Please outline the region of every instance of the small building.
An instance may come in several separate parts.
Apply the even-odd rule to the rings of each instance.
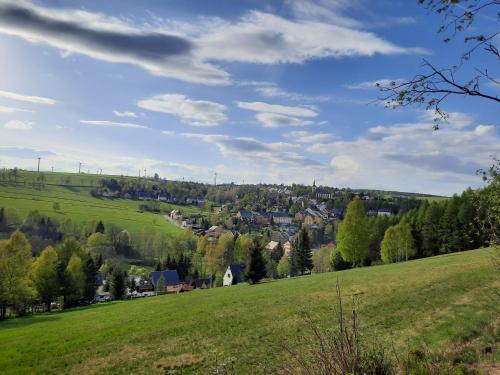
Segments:
[[[233,264],[229,265],[224,275],[223,280],[223,286],[228,286],[236,284],[242,281],[243,279],[244,272],[245,266],[242,264]]]
[[[392,215],[392,211],[389,209],[379,209],[377,213],[377,216],[390,216]]]
[[[265,248],[270,252],[271,252],[277,249],[279,245],[279,242],[277,241],[270,241],[266,246]]]
[[[270,214],[272,218],[273,224],[290,225],[292,222],[292,217],[285,212],[271,212]]]
[[[200,278],[191,282],[191,286],[192,285],[194,289],[207,289],[212,288],[212,278]]]
[[[177,292],[181,287],[181,283],[178,274],[176,270],[165,270],[163,271],[155,271],[150,273],[150,282],[153,286],[156,292],[171,292],[169,293]],[[164,281],[162,285],[157,284],[162,276]]]

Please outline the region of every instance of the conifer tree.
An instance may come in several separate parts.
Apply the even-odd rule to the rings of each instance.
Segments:
[[[253,285],[258,282],[266,276],[266,263],[264,258],[262,254],[262,249],[260,244],[258,240],[254,239],[252,243],[252,246],[250,250],[250,262],[248,266],[248,270],[246,274],[246,279],[250,281]]]
[[[298,270],[301,275],[309,271],[313,268],[312,255],[311,251],[310,246],[309,236],[306,228],[302,228],[299,234],[297,242],[298,260]]]

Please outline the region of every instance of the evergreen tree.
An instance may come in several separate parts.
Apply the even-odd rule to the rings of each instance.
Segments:
[[[104,225],[102,221],[99,221],[96,226],[95,231],[95,233],[100,233],[104,234],[105,230],[105,229]]]
[[[438,231],[440,243],[440,253],[449,253],[461,250],[461,235],[458,220],[458,209],[459,211],[458,197],[455,196],[446,202],[445,208],[439,222],[439,231]]]
[[[96,283],[98,268],[92,257],[90,255],[86,255],[83,267],[83,271],[85,275],[85,284],[84,289],[83,296],[87,303],[89,303],[94,300],[97,287]]]
[[[437,202],[432,202],[427,208],[424,215],[422,219],[421,229],[422,247],[422,256],[429,256],[436,255],[439,250],[439,224],[441,216],[441,210]]]
[[[266,263],[262,254],[262,249],[260,244],[258,240],[254,239],[252,243],[250,254],[250,262],[248,266],[248,270],[246,274],[246,279],[250,281],[253,284],[257,283],[266,276]]]
[[[369,256],[369,247],[370,241],[368,228],[362,201],[358,197],[348,204],[344,219],[340,222],[338,234],[338,247],[343,259],[350,262],[354,266],[360,266]]]
[[[299,260],[298,245],[298,241],[296,240],[292,242],[291,250],[289,256],[289,265],[290,271],[289,275],[292,276],[297,276],[299,273]]]
[[[298,270],[300,274],[303,274],[310,271],[313,267],[312,257],[312,253],[310,248],[310,244],[308,232],[307,232],[306,228],[302,228],[299,233],[297,242],[298,262]]]
[[[351,263],[344,260],[339,250],[337,249],[336,249],[332,252],[331,257],[331,269],[335,271],[339,271],[344,270],[351,268]]]
[[[58,255],[54,248],[49,246],[43,250],[38,258],[32,263],[32,279],[41,301],[46,304],[48,311],[51,311],[51,304],[57,295],[58,293]]]
[[[117,268],[115,268],[112,273],[111,284],[111,289],[110,287],[111,294],[114,299],[122,299],[125,297],[126,291],[126,275],[124,272]]]

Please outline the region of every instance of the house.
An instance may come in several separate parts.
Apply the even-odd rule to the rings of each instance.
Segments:
[[[270,214],[272,218],[272,220],[274,224],[285,225],[290,225],[292,222],[292,217],[290,216],[285,212],[271,212]]]
[[[229,265],[224,275],[223,280],[223,286],[228,286],[236,284],[242,281],[245,267],[243,264],[233,264]]]
[[[292,247],[292,245],[290,241],[288,241],[283,244],[284,254],[284,256],[288,256],[290,254]]]
[[[392,215],[392,211],[389,209],[379,209],[377,213],[377,216],[390,216]]]
[[[249,222],[254,220],[254,216],[253,212],[244,210],[239,210],[236,216],[240,220]]]
[[[180,291],[180,289],[182,286],[181,282],[180,282],[178,274],[176,270],[165,270],[163,271],[155,271],[150,273],[150,282],[153,286],[156,292],[169,292],[171,293]],[[163,285],[158,285],[158,282],[162,276],[163,277]]]
[[[221,226],[217,226],[215,225],[211,227],[204,233],[207,239],[207,240],[212,241],[218,239],[222,234],[229,233],[233,234],[230,230],[226,229]]]
[[[278,248],[279,244],[279,242],[277,241],[271,241],[266,245],[265,249],[269,251],[270,252],[272,252]]]
[[[192,281],[191,284],[194,289],[205,289],[212,288],[212,278],[202,278]]]

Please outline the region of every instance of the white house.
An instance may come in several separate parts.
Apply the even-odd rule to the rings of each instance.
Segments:
[[[244,268],[245,268],[243,264],[233,264],[229,265],[223,277],[223,286],[228,286],[236,284],[242,281],[243,274],[244,272]]]

